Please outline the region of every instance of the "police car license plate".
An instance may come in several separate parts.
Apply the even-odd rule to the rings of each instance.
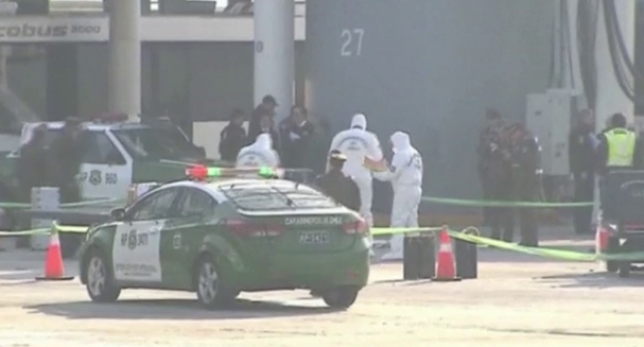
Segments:
[[[305,232],[299,232],[299,244],[324,244],[329,243],[329,231],[307,231]]]

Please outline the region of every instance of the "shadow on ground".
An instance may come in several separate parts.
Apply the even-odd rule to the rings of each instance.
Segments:
[[[230,319],[273,318],[335,313],[339,311],[322,306],[300,306],[288,305],[277,302],[263,301],[237,300],[225,309],[210,311],[204,309],[194,300],[171,300],[120,300],[115,303],[107,304],[101,304],[85,301],[52,303],[27,306],[23,307],[33,313],[42,313],[48,315],[64,317],[70,319],[113,319],[117,320],[126,319],[136,320],[141,319],[150,319],[193,320],[200,319],[207,320]]]
[[[621,278],[616,274],[605,272],[589,272],[581,274],[570,274],[546,276],[534,278],[536,280],[543,283],[552,283],[555,288],[589,288],[604,289],[615,288],[638,287],[644,287],[644,273],[640,272],[633,272],[629,278]]]

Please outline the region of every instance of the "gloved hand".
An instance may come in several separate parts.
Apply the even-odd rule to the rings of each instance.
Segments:
[[[296,140],[299,140],[300,138],[300,136],[293,132],[291,132],[289,133],[289,137],[292,141]]]

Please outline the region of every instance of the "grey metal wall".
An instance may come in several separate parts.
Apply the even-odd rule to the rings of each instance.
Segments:
[[[142,81],[142,103],[144,111],[153,112],[161,108],[172,108],[189,120],[222,120],[227,118],[233,108],[238,107],[250,113],[254,107],[253,102],[253,43],[166,43],[162,44],[143,44]],[[75,46],[78,64],[78,112],[80,116],[86,116],[106,111],[108,101],[107,97],[108,81],[107,44],[80,44]],[[9,69],[9,85],[14,92],[43,117],[47,117],[47,107],[46,103],[47,87],[46,54],[32,59],[11,63]],[[304,81],[303,43],[296,43],[296,85],[301,99]],[[153,51],[157,52],[158,75],[154,75]]]
[[[384,147],[389,147],[388,137],[397,129],[410,132],[413,143],[422,153],[426,165],[425,192],[435,196],[466,198],[478,197],[480,192],[475,167],[475,147],[486,107],[495,107],[511,118],[524,119],[526,93],[546,91],[549,78],[554,0],[307,0],[307,42],[305,46],[307,66],[307,102],[313,112],[330,118],[336,131],[348,126],[350,117],[358,111],[366,114],[369,128],[378,134]],[[362,30],[362,42],[358,42]]]

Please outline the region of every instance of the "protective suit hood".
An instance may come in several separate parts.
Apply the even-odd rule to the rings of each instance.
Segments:
[[[411,144],[409,135],[403,132],[398,131],[393,134],[390,138],[393,146],[393,151],[396,152],[402,151],[411,148]]]
[[[367,128],[367,124],[366,117],[362,114],[355,114],[352,119],[350,129],[359,128],[366,131]]]
[[[255,146],[258,148],[266,149],[268,150],[272,149],[272,140],[270,134],[260,134],[257,138],[255,142]]]

